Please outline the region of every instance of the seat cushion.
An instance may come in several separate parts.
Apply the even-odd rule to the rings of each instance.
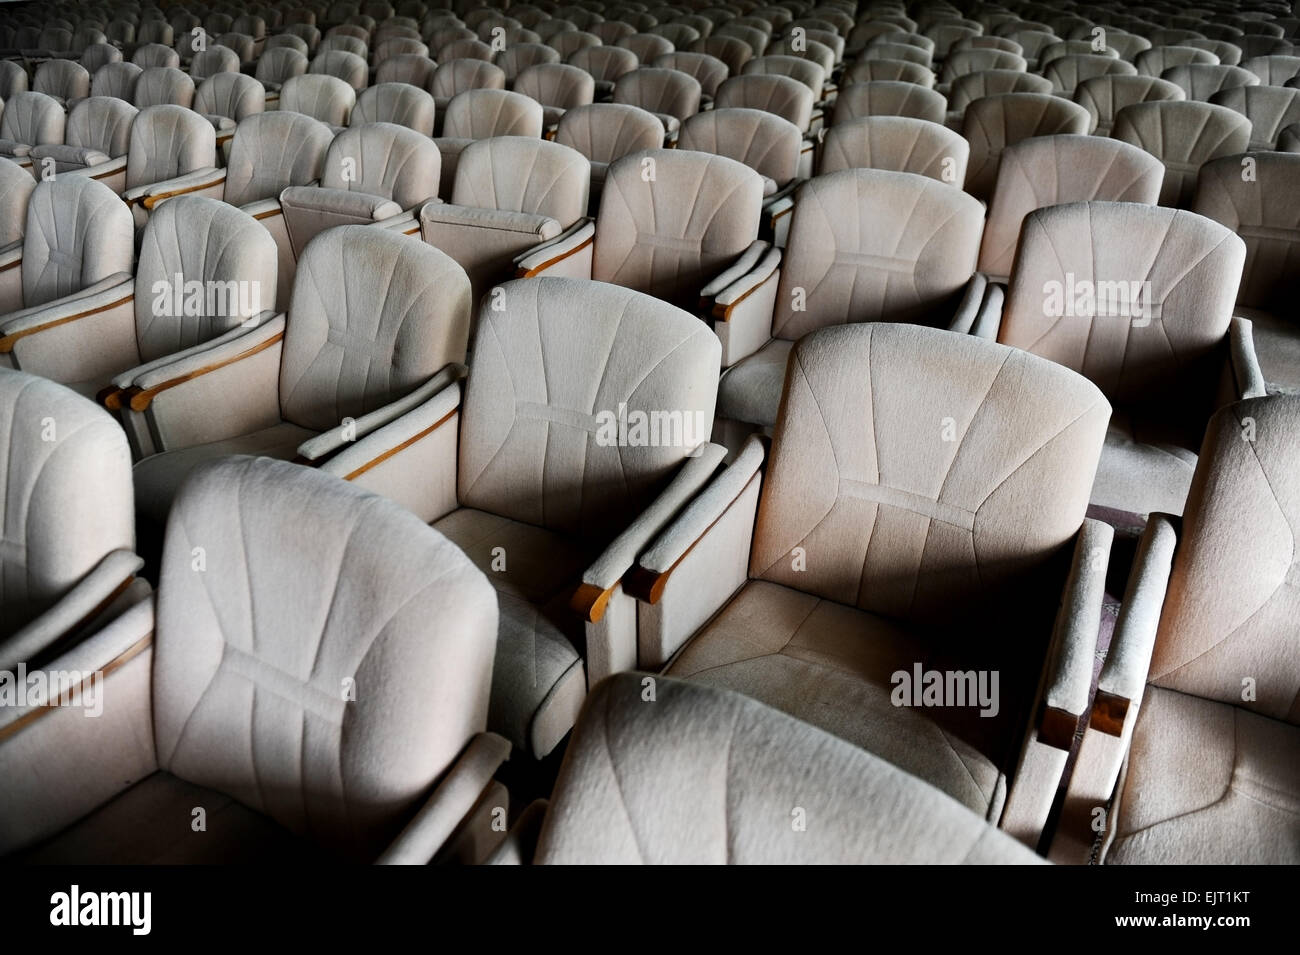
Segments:
[[[1148,685],[1135,727],[1126,775],[1116,810],[1115,836],[1104,857],[1109,864],[1300,864],[1300,760],[1300,728],[1227,704]]]
[[[471,508],[459,508],[432,525],[463,550],[486,575],[497,591],[500,615],[487,727],[540,758],[549,753],[573,725],[586,692],[585,668],[575,643],[582,644],[582,620],[569,609],[569,601],[593,555],[583,544],[552,531]]]
[[[1196,463],[1199,439],[1193,441],[1162,425],[1161,416],[1117,409],[1112,414],[1090,499],[1090,504],[1141,515],[1157,512],[1182,515]]]
[[[297,448],[306,440],[315,436],[315,432],[287,423],[281,423],[269,428],[228,439],[161,453],[143,459],[134,466],[134,481],[138,513],[159,525],[165,523],[175,493],[194,469],[205,462],[232,455],[257,455],[291,461],[296,456]]]
[[[20,854],[14,861],[30,864],[230,864],[304,862],[319,857],[319,850],[275,823],[222,793],[181,780],[165,772],[156,771],[60,833]],[[194,830],[200,817],[207,829]],[[197,817],[194,811],[201,808],[204,816]]]
[[[720,380],[718,399],[718,417],[769,427],[775,424],[780,402],[788,359],[795,342],[781,339],[773,339],[757,351],[728,370]]]
[[[1300,323],[1271,312],[1237,306],[1236,314],[1252,321],[1255,351],[1269,392],[1276,394],[1300,394]]]
[[[1004,666],[1000,669],[996,714],[981,718],[980,707],[919,707],[893,704],[894,674],[901,670],[911,675],[918,664],[925,670],[970,669],[981,640],[961,635],[962,666],[950,666],[941,642],[909,631],[883,617],[765,581],[749,581],[710,625],[690,642],[665,673],[736,691],[779,709],[872,752],[941,789],[991,822],[999,818],[1005,796],[1006,743],[1018,735],[1007,731],[1018,722],[1024,681]]]

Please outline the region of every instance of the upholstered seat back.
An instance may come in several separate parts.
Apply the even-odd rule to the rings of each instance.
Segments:
[[[0,248],[23,238],[29,202],[32,193],[36,186],[36,182],[28,170],[7,159],[0,158]]]
[[[329,148],[321,183],[324,187],[362,193],[392,199],[404,210],[437,195],[442,156],[433,140],[408,128],[388,123],[375,123],[349,128],[338,135]]]
[[[437,97],[449,99],[463,92],[475,89],[487,89],[504,90],[506,79],[504,71],[491,62],[473,59],[458,59],[447,61],[442,61],[434,74],[432,92]]]
[[[623,75],[616,81],[613,93],[613,101],[639,107],[651,112],[669,115],[681,120],[698,112],[702,93],[700,82],[693,77],[675,70],[643,67]]]
[[[1300,293],[1300,195],[1295,186],[1300,176],[1300,154],[1261,152],[1250,154],[1254,175],[1248,180],[1243,178],[1243,157],[1229,156],[1207,163],[1201,171],[1193,210],[1226,226],[1246,243],[1246,261],[1237,298],[1239,304],[1284,315],[1291,314]]]
[[[697,317],[630,289],[578,280],[545,277],[505,283],[500,312],[486,300],[480,312],[462,421],[458,490],[460,504],[561,532],[598,540],[607,539],[638,514],[698,444],[710,440],[721,351],[717,337]]]
[[[375,84],[398,83],[405,83],[432,93],[432,85],[437,65],[429,56],[414,54],[402,54],[386,58],[376,69]]]
[[[133,122],[126,174],[126,183],[128,188],[162,181],[216,165],[215,131],[211,123],[195,112],[177,105],[160,105],[142,109]]]
[[[64,101],[88,96],[90,88],[90,73],[81,65],[73,60],[61,59],[50,59],[37,68],[32,85],[33,91],[51,96]]]
[[[427,137],[433,134],[436,108],[433,96],[425,91],[405,83],[379,83],[364,90],[358,98],[350,120],[351,125],[360,125],[370,123],[391,123],[411,129]]]
[[[1262,85],[1280,87],[1300,73],[1300,56],[1292,55],[1271,55],[1252,58],[1239,65],[1256,75]]]
[[[198,83],[218,73],[225,72],[238,73],[240,64],[239,54],[227,47],[213,44],[205,50],[196,52],[190,66],[190,76]]]
[[[610,103],[602,103],[577,107],[566,111],[557,128],[555,142],[575,148],[594,163],[608,164],[632,152],[661,147],[664,140],[664,126],[653,114],[633,106]]]
[[[860,59],[846,68],[841,81],[846,85],[876,81],[899,81],[932,88],[936,79],[934,73],[926,66],[905,60],[881,59]]]
[[[1149,674],[1151,684],[1234,705],[1277,719],[1300,725],[1300,662],[1295,651],[1296,620],[1300,618],[1300,591],[1293,585],[1297,572],[1297,528],[1300,524],[1300,397],[1278,396],[1239,402],[1221,410],[1211,419],[1184,514],[1183,526],[1163,610]]]
[[[114,97],[133,104],[136,83],[143,70],[133,63],[119,62],[105,64],[96,71],[92,78],[91,97]]]
[[[292,77],[305,74],[309,67],[309,62],[304,52],[290,47],[268,47],[258,59],[254,78],[264,84],[272,83],[282,85]]]
[[[187,109],[192,105],[195,92],[195,81],[188,75],[175,67],[153,67],[144,69],[137,79],[132,90],[132,104],[141,109],[163,105],[174,105]]]
[[[853,84],[841,91],[836,100],[833,116],[834,125],[865,116],[886,115],[908,116],[942,124],[946,118],[947,102],[940,93],[914,83],[880,80]]]
[[[1092,54],[1079,54],[1061,57],[1052,61],[1044,72],[1044,76],[1051,81],[1055,90],[1071,96],[1081,83],[1089,79],[1104,75],[1118,75],[1137,76],[1135,68],[1128,62],[1110,57]]]
[[[153,43],[148,43],[137,47],[132,56],[131,62],[143,69],[168,68],[178,68],[180,64],[180,58],[179,53],[168,45]]]
[[[0,118],[0,140],[32,146],[37,145],[62,143],[65,133],[66,117],[62,106],[49,95],[38,92],[20,92],[4,103],[3,114]]]
[[[992,49],[967,49],[951,53],[946,59],[940,77],[941,82],[951,82],[960,77],[988,70],[1008,70],[1022,72],[1026,71],[1026,62],[1023,56],[1007,51]]]
[[[44,378],[6,369],[0,371],[0,454],[7,467],[0,469],[4,506],[0,552],[0,636],[11,635],[48,608],[113,550],[134,548],[134,519],[130,453],[124,432],[111,416],[88,400]]]
[[[1094,384],[1060,365],[980,339],[912,325],[869,323],[826,328],[799,341],[792,353],[754,532],[749,575],[887,616],[923,623],[973,621],[982,613],[1018,618],[1044,583],[1037,573],[1068,544],[1082,523],[1111,408]],[[1022,645],[1025,630],[1007,627],[1008,649]]]
[[[359,861],[374,861],[475,733],[484,730],[497,623],[496,595],[484,577],[456,547],[400,506],[325,474],[267,458],[235,457],[201,470],[182,489],[171,512],[162,564],[153,655],[153,730],[159,766],[181,779],[224,792],[303,837]],[[205,569],[195,571],[195,554],[202,552]]]
[[[734,159],[755,170],[779,189],[795,178],[803,145],[802,135],[798,126],[776,114],[761,109],[724,107],[705,111],[688,118],[681,129],[676,148],[715,154]]]
[[[1210,99],[1211,103],[1228,107],[1246,117],[1251,124],[1250,149],[1271,150],[1276,149],[1281,129],[1300,121],[1300,89],[1259,85],[1229,88],[1214,94]]]
[[[906,322],[946,324],[973,272],[985,218],[979,202],[950,185],[913,174],[872,169],[851,169],[813,178],[801,188],[789,236],[774,308],[772,336],[793,341],[818,328],[850,322]]]
[[[345,82],[337,77],[318,74],[305,74],[290,77],[285,81],[281,91],[280,110],[301,113],[332,126],[346,125],[356,101],[356,91]]]
[[[980,271],[1000,278],[1010,275],[1021,227],[1026,215],[1035,209],[1072,202],[1094,200],[1134,202],[1152,205],[1157,204],[1165,170],[1159,160],[1135,146],[1103,137],[1082,135],[1035,136],[1009,147],[1003,154],[997,182],[989,208],[980,256]]]
[[[443,128],[444,135],[452,138],[483,139],[495,136],[522,136],[541,137],[543,129],[543,109],[539,103],[522,94],[498,89],[470,89],[455,96],[447,106]]]
[[[159,205],[151,215],[142,239],[136,275],[135,311],[137,342],[142,359],[149,362],[208,340],[275,306],[277,289],[277,255],[274,237],[254,219],[230,204],[206,197],[179,196]]]
[[[265,89],[259,81],[241,73],[221,72],[206,79],[197,89],[193,105],[195,111],[203,115],[225,117],[240,123],[245,117],[265,111]]]
[[[820,98],[826,79],[825,72],[819,63],[797,56],[782,55],[778,56],[761,56],[747,62],[743,69],[743,74],[775,75],[793,78],[807,86],[816,98]]]
[[[278,110],[251,115],[240,123],[232,142],[228,161],[224,198],[230,205],[239,206],[263,199],[275,199],[285,187],[296,185],[306,185],[321,177],[329,147],[334,138],[330,129],[319,121],[300,113]]]
[[[458,164],[451,199],[452,204],[546,216],[557,220],[564,229],[586,214],[590,179],[590,164],[581,153],[567,146],[533,137],[494,137],[471,143],[463,152]]]
[[[970,156],[965,187],[971,194],[987,202],[995,185],[1003,151],[1009,146],[1034,136],[1088,133],[1091,120],[1086,110],[1074,103],[1055,95],[1032,93],[1007,93],[982,98],[971,103],[965,111],[962,132],[970,144]]]
[[[731,77],[720,86],[715,97],[715,108],[742,108],[763,110],[775,114],[793,124],[801,131],[807,130],[815,99],[813,92],[807,85],[791,77],[775,74],[751,74]]]
[[[834,126],[827,133],[823,141],[819,174],[854,168],[871,168],[919,174],[961,187],[964,182],[970,146],[957,132],[930,121],[898,116],[866,116]]]
[[[1124,107],[1137,103],[1165,100],[1181,101],[1187,97],[1181,88],[1168,81],[1151,76],[1110,74],[1083,80],[1075,89],[1074,100],[1088,111],[1092,121],[1093,131],[1099,136],[1108,136],[1113,128],[1116,115]]]
[[[679,150],[657,150],[629,154],[608,169],[597,220],[592,279],[634,288],[671,302],[694,306],[703,287],[756,239],[761,211],[763,183],[757,172],[729,158]]]
[[[508,82],[513,80],[523,72],[534,66],[542,64],[560,64],[561,54],[553,47],[540,43],[520,43],[508,47],[497,56],[495,63],[505,74]]]
[[[713,56],[724,62],[727,66],[731,76],[739,75],[745,63],[754,56],[756,51],[745,41],[737,37],[718,34],[712,34],[693,42],[689,47],[690,51],[703,53]],[[643,63],[652,57],[641,56]]]
[[[132,272],[133,220],[129,208],[106,185],[84,176],[66,176],[39,183],[29,199],[21,267],[24,305],[28,307],[43,304],[79,291],[114,274]]]
[[[1190,46],[1176,45],[1164,45],[1150,48],[1137,54],[1134,61],[1139,74],[1159,78],[1165,71],[1179,66],[1199,64],[1214,65],[1219,62],[1218,57],[1210,51]]]
[[[1113,138],[1139,146],[1159,158],[1167,168],[1161,194],[1161,204],[1183,208],[1190,207],[1200,167],[1214,158],[1242,153],[1248,149],[1251,135],[1251,120],[1228,108],[1207,103],[1184,101],[1140,102],[1126,107],[1117,114],[1112,132]]]
[[[1259,85],[1259,78],[1253,73],[1240,67],[1202,64],[1191,64],[1170,68],[1160,76],[1183,89],[1188,100],[1206,102],[1216,93],[1222,90],[1242,86]]]
[[[128,153],[132,125],[138,113],[136,108],[122,99],[104,96],[92,96],[80,101],[70,112],[65,129],[65,142],[68,146],[96,150],[115,159]]]
[[[571,54],[566,62],[589,73],[597,83],[614,83],[620,76],[637,68],[638,62],[636,55],[629,50],[615,46],[591,46],[580,49]]]
[[[703,96],[713,97],[720,86],[728,77],[728,66],[716,57],[704,53],[685,51],[675,51],[657,57],[647,65],[655,68],[675,70],[691,76],[700,83]]]
[[[1020,70],[980,70],[979,73],[968,73],[954,80],[948,91],[948,108],[955,113],[963,113],[970,104],[984,96],[991,96],[1005,92],[1040,92],[1048,95],[1052,90],[1052,81],[1034,73],[1024,73]]]
[[[317,55],[311,62],[308,73],[337,77],[345,82],[356,91],[363,90],[368,84],[368,67],[365,59],[357,54],[341,50],[331,50]]]
[[[594,98],[594,80],[589,74],[575,66],[557,63],[544,63],[530,67],[518,74],[514,88],[516,92],[528,96],[544,106],[566,109],[591,103]]]
[[[407,394],[450,362],[464,361],[470,321],[470,283],[463,269],[441,251],[394,231],[363,225],[346,225],[320,233],[299,257],[283,347],[280,380],[280,414],[290,423],[318,431],[337,426],[346,416],[356,418]]]
[[[1218,381],[1217,361],[1230,322],[1245,257],[1245,244],[1226,227],[1191,212],[1129,202],[1081,202],[1035,210],[1024,220],[998,341],[1042,355],[1090,377],[1115,404],[1168,400],[1186,387],[1212,392]]]

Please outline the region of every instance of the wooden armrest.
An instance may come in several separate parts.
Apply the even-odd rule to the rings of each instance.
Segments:
[[[147,389],[142,389],[134,386],[125,390],[125,394],[117,396],[119,403],[124,396],[129,396],[129,405],[132,410],[139,412],[145,411],[156,396],[162,392],[256,354],[283,340],[285,332],[281,331],[238,354],[224,360],[220,360],[196,370],[166,381]]]
[[[0,337],[0,353],[11,353],[15,342],[25,337],[84,318],[119,307],[131,301],[134,296],[133,288],[126,295],[115,301],[76,313],[72,315],[63,316],[30,328],[26,328]]]
[[[617,581],[612,587],[603,590],[595,585],[584,583],[579,584],[570,602],[570,607],[588,622],[593,623],[598,623],[602,620],[614,590],[618,585]]]
[[[344,480],[352,480],[368,471],[436,431],[459,412],[460,406],[459,401],[456,406],[428,427],[395,446],[387,450],[344,475]]]

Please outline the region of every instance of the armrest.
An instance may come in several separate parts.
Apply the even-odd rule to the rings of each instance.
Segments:
[[[516,277],[521,278],[534,277],[554,269],[557,274],[569,275],[571,269],[582,272],[581,259],[574,257],[585,251],[585,276],[576,276],[590,278],[591,266],[591,249],[595,236],[595,222],[584,218],[554,239],[533,247],[515,259]]]
[[[13,312],[0,319],[0,353],[11,352],[15,340],[100,312],[134,298],[134,280],[130,273],[120,272],[107,277],[77,292],[54,301]]]
[[[701,291],[700,296],[701,300],[710,300],[754,269],[769,249],[771,244],[763,240],[756,239],[741,254],[732,265],[715,276]]]
[[[124,393],[135,385],[138,379],[148,372],[171,365],[176,362],[218,349],[230,342],[242,338],[249,330],[266,324],[277,316],[272,310],[264,312],[214,338],[182,350],[138,365],[114,376],[110,387],[100,394],[100,400],[111,410],[119,410],[123,405]]]
[[[1113,532],[1111,526],[1095,520],[1085,520],[1076,539],[1073,559],[1056,620],[1050,652],[1039,684],[1035,714],[1026,734],[999,824],[1000,828],[1029,847],[1038,849],[1088,702]]]
[[[285,317],[282,313],[266,323],[251,329],[235,329],[204,345],[149,365],[143,372],[137,369],[121,377],[130,376],[132,383],[123,399],[129,397],[129,407],[136,412],[145,411],[159,394],[256,354],[279,343],[284,337]]]
[[[85,176],[103,182],[118,191],[124,188],[128,157],[124,155],[94,165],[69,169],[58,174],[68,176]],[[108,180],[121,180],[115,183]]]
[[[792,197],[797,189],[806,181],[796,177],[780,188],[775,192],[763,199],[763,211],[765,215],[773,205],[789,197]]]
[[[1236,389],[1235,399],[1242,399],[1267,396],[1267,390],[1264,377],[1255,351],[1253,339],[1253,325],[1250,320],[1240,317],[1233,317],[1230,323],[1228,337],[1230,364]]]
[[[0,249],[0,271],[4,271],[21,265],[24,248],[24,241],[20,238]]]
[[[602,618],[614,588],[634,565],[640,553],[706,484],[726,455],[726,448],[707,442],[688,458],[668,485],[645,510],[620,534],[612,541],[586,571],[579,586],[571,599],[571,607],[589,622],[598,623]]]
[[[283,210],[278,198],[271,198],[252,201],[238,208],[255,219],[259,220],[282,214]]]
[[[511,211],[464,206],[447,203],[426,203],[420,212],[420,228],[426,242],[441,247],[430,235],[436,238],[441,234],[466,229],[477,229],[510,233],[535,237],[535,241],[542,242],[558,238],[563,230],[560,223],[552,217]]]
[[[224,188],[226,169],[204,168],[175,178],[127,190],[123,195],[123,199],[129,203],[143,205],[145,209],[151,210],[159,203],[174,196],[205,191],[219,187]]]
[[[739,497],[760,469],[765,459],[765,449],[762,440],[753,435],[734,460],[661,532],[640,557],[637,567],[632,570],[626,588],[631,595],[646,603],[654,604],[659,600],[671,573]]]
[[[310,462],[317,462],[350,443],[365,437],[416,408],[462,378],[465,372],[464,366],[452,363],[443,368],[428,381],[405,396],[354,420],[347,421],[304,442],[298,449],[298,456]]]
[[[1110,828],[1097,822],[1104,819],[1123,766],[1145,686],[1172,564],[1177,535],[1171,518],[1152,513],[1140,541],[1115,630],[1100,676],[1087,727],[1067,784],[1059,822],[1048,853],[1051,861],[1087,863],[1100,834]]]
[[[526,807],[501,843],[484,863],[488,865],[526,865],[531,864],[536,852],[536,848],[549,803],[544,799],[536,799]]]
[[[981,273],[975,273],[950,326],[950,330],[969,334],[991,341],[996,341],[1000,328],[1005,297],[1005,286],[991,280]],[[978,300],[974,298],[977,279],[983,282],[983,294]],[[977,307],[971,311],[971,303],[976,303]]]
[[[1038,729],[1039,741],[1069,752],[1087,707],[1110,553],[1114,532],[1109,524],[1086,518],[1077,537],[1072,563],[1055,629],[1053,654],[1047,666]]]
[[[281,207],[293,208],[354,218],[360,221],[376,221],[398,215],[403,211],[395,201],[376,195],[354,191],[316,186],[290,186],[282,190],[279,199]]]
[[[121,595],[126,592],[145,561],[129,550],[118,549],[108,554],[52,607],[20,629],[0,645],[0,672],[15,670],[19,664],[28,664],[37,660],[42,653],[66,638],[72,638],[88,626]]]
[[[750,253],[759,245],[761,257],[746,271],[702,301],[713,321],[713,327],[722,344],[722,368],[728,368],[757,351],[769,340],[780,275],[781,250],[757,241],[734,267],[705,288],[705,295],[751,260]]]
[[[395,500],[430,524],[456,507],[458,412],[462,400],[459,382],[454,382],[423,404],[344,448],[321,463],[320,470],[350,481]]]
[[[47,158],[55,159],[56,166],[64,166],[63,172],[71,171],[75,169],[101,165],[109,162],[111,157],[98,149],[60,144],[47,144],[33,147],[29,155],[38,163]]]
[[[971,334],[982,307],[989,282],[983,273],[976,272],[971,277],[961,300],[949,325],[949,330],[963,334]]]
[[[376,861],[380,865],[424,865],[430,861],[472,809],[498,769],[510,756],[510,743],[494,733],[476,734],[416,815]]]
[[[370,224],[402,215],[403,210],[396,202],[380,196],[340,189],[309,186],[290,186],[281,191],[279,198],[291,243],[296,255],[300,255],[310,241],[320,232],[329,227],[346,224]]]
[[[1119,736],[1127,719],[1127,709],[1139,703],[1144,691],[1172,566],[1177,536],[1172,519],[1165,515],[1152,514],[1141,538],[1112,641],[1098,681],[1098,688],[1089,726]]]
[[[40,772],[6,772],[5,786],[0,786],[0,857],[32,845],[68,826],[157,769],[152,726],[151,648],[154,623],[152,595],[137,603],[98,633],[67,651],[47,666],[48,684],[65,689],[61,699],[80,700],[80,706],[48,705],[32,700],[25,706],[0,706],[0,766],[40,766]]]

